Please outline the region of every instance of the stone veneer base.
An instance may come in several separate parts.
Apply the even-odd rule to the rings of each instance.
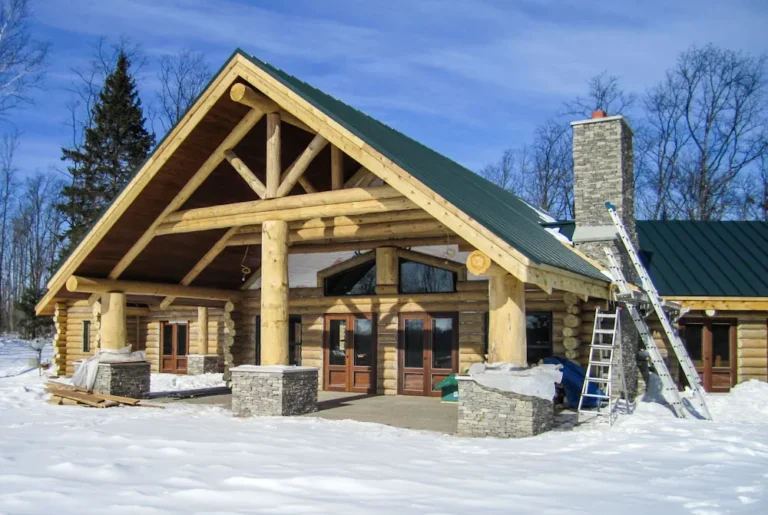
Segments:
[[[459,377],[459,398],[457,435],[467,437],[485,437],[514,438],[534,436],[552,429],[554,418],[554,406],[553,402],[539,398],[488,388],[478,384],[469,377]]]
[[[311,367],[242,365],[231,369],[232,385],[232,411],[235,416],[294,416],[317,411],[318,377],[318,369]]]
[[[187,375],[197,375],[211,373],[215,373],[219,372],[218,365],[219,360],[218,355],[212,354],[200,355],[202,354],[191,354],[187,356]]]
[[[140,362],[102,363],[99,364],[93,389],[95,392],[112,395],[135,398],[147,398],[150,391],[150,363],[146,361]]]

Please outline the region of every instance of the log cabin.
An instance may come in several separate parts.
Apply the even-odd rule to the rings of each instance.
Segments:
[[[574,124],[575,222],[558,222],[480,176],[384,124],[241,50],[236,51],[49,281],[36,313],[55,319],[54,362],[60,374],[73,374],[75,363],[101,349],[131,348],[146,351],[152,372],[184,373],[224,372],[243,364],[316,366],[320,389],[379,394],[435,396],[441,379],[481,361],[537,362],[550,354],[585,360],[596,306],[606,306],[613,292],[602,259],[601,245],[618,243],[606,225],[605,201],[613,202],[634,232],[631,129],[623,118],[602,115]],[[690,290],[691,317],[714,310],[735,321],[732,354],[713,358],[717,367],[734,366],[730,383],[754,377],[766,380],[766,300],[763,288],[754,300],[719,295],[710,302],[697,290]],[[702,348],[711,348],[722,329],[700,322]],[[636,378],[636,342],[622,347],[625,369]],[[638,225],[643,244],[646,239],[644,225]]]

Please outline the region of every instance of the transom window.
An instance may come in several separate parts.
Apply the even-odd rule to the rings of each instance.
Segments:
[[[539,312],[526,312],[526,336],[527,358],[529,364],[535,364],[544,358],[553,356],[552,316],[552,312],[541,311]],[[489,336],[488,326],[489,320],[489,316],[486,312],[485,321],[485,353],[488,354]]]
[[[376,264],[374,258],[372,260],[340,272],[325,279],[324,284],[324,295],[329,296],[375,295],[376,283]]]
[[[402,293],[450,293],[456,291],[456,273],[452,271],[404,259],[399,259],[399,291]]]

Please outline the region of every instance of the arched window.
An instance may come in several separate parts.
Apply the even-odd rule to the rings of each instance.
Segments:
[[[405,259],[399,259],[399,272],[400,282],[399,291],[402,293],[450,293],[456,291],[456,273],[452,271],[421,263]]]
[[[371,260],[328,277],[324,281],[324,293],[326,296],[376,295],[376,265],[375,258]]]

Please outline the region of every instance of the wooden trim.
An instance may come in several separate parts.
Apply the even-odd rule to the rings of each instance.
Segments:
[[[235,56],[240,65],[237,70],[243,78],[263,91],[278,104],[287,109],[308,125],[388,184],[396,188],[417,205],[442,222],[459,236],[485,253],[501,266],[524,282],[539,284],[547,274],[559,269],[534,264],[521,253],[489,230],[454,206],[343,126],[312,106],[308,102],[242,56]],[[579,293],[584,293],[601,298],[609,298],[609,283],[576,274],[578,281],[564,281],[561,273],[556,279],[562,288]],[[529,270],[538,268],[539,273],[531,274]],[[589,292],[583,292],[585,284],[590,286]]]
[[[213,246],[193,267],[184,277],[180,282],[181,285],[187,286],[192,283],[205,268],[226,248],[228,242],[237,232],[240,227],[233,227],[224,234]],[[176,297],[169,296],[163,299],[160,304],[160,309],[165,309],[172,304]]]
[[[664,300],[678,302],[683,307],[692,310],[706,310],[710,309],[728,311],[768,311],[768,298],[764,297],[714,297],[692,296],[663,296]]]
[[[231,149],[225,151],[224,154],[225,159],[230,163],[237,172],[260,198],[264,200],[266,193],[266,187],[264,184],[236,154]]]
[[[376,259],[376,254],[374,251],[370,251],[354,257],[321,270],[317,272],[317,287],[322,288],[324,287],[324,280],[328,277],[349,269],[353,268],[362,264]]]

